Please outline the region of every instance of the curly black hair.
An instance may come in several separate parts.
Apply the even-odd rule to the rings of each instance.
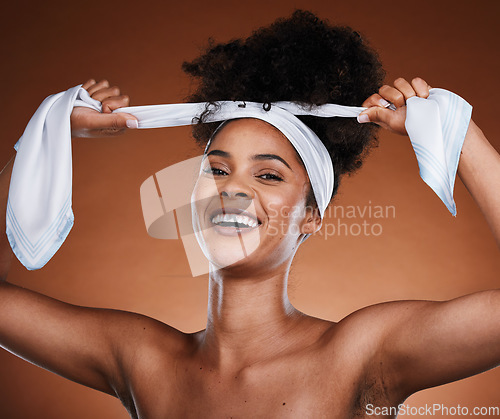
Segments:
[[[237,100],[270,103],[277,101],[295,101],[307,106],[329,103],[359,106],[382,86],[385,74],[377,54],[357,32],[348,27],[335,26],[307,11],[297,10],[287,19],[279,19],[269,26],[258,29],[246,39],[238,39],[225,43],[216,43],[210,39],[208,49],[194,61],[183,63],[183,70],[199,81],[196,91],[188,99],[193,102],[213,102],[221,100]],[[360,167],[369,149],[377,145],[376,132],[377,126],[373,124],[360,124],[352,118],[320,118],[302,115],[300,119],[314,131],[326,146],[332,159],[335,174],[334,197],[337,191],[341,175],[352,173]],[[205,145],[217,127],[217,123],[201,123],[193,126],[193,135],[200,145]],[[312,194],[311,190],[307,200],[310,205]]]

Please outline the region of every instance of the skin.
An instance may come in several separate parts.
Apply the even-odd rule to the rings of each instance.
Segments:
[[[133,417],[148,418],[180,417],[328,417],[343,418],[366,417],[365,405],[396,406],[413,392],[463,378],[496,366],[500,361],[500,290],[472,294],[444,302],[418,301],[398,301],[367,307],[353,313],[337,323],[314,318],[296,310],[287,298],[287,283],[290,265],[304,235],[315,231],[322,225],[317,212],[311,209],[286,213],[271,211],[274,205],[284,208],[304,208],[308,178],[292,147],[280,132],[259,120],[246,119],[229,122],[216,136],[208,151],[219,150],[227,154],[214,153],[207,159],[223,205],[243,199],[252,200],[252,211],[260,220],[258,246],[245,258],[229,264],[224,258],[237,237],[218,237],[213,231],[204,236],[206,249],[211,259],[209,287],[208,319],[206,329],[192,334],[185,334],[159,321],[133,313],[73,306],[0,281],[0,343],[7,350],[70,379],[120,398]],[[460,159],[459,175],[480,207],[499,243],[500,219],[498,189],[500,182],[500,157],[471,120]],[[125,129],[132,116],[109,112],[128,103],[128,99],[104,82],[89,81],[85,85],[93,97],[103,102],[104,115],[78,107],[72,114],[73,133],[82,136],[115,134]],[[413,95],[427,98],[429,86],[419,78],[410,82],[399,78],[392,86],[386,86],[365,101],[364,122],[371,121],[404,135],[405,101]],[[5,207],[11,167],[10,163],[0,177],[0,196]],[[10,250],[7,243],[2,243],[0,257],[3,278],[8,274]],[[276,159],[255,160],[255,154],[277,154],[289,164],[289,169]],[[215,202],[208,201],[197,210],[204,215]],[[397,111],[386,109],[381,99],[395,103]],[[282,181],[272,180],[269,174],[280,175]],[[272,226],[282,225],[277,234]]]
[[[232,276],[240,267],[246,272],[250,267],[255,274],[263,268],[266,276],[278,266],[285,264],[289,265],[303,237],[299,230],[291,231],[290,226],[300,225],[300,230],[315,231],[320,227],[321,221],[316,212],[308,215],[308,222],[314,221],[317,225],[301,225],[305,204],[305,197],[309,187],[309,179],[297,153],[283,134],[263,121],[252,119],[239,119],[226,124],[214,139],[207,151],[207,158],[203,161],[201,174],[194,190],[193,199],[197,214],[202,218],[200,227],[203,232],[202,247],[211,263],[213,271],[231,265]],[[241,208],[261,221],[259,228],[234,237],[222,236],[212,227],[210,213],[219,208]],[[242,255],[240,240],[244,243],[246,257],[235,263]]]

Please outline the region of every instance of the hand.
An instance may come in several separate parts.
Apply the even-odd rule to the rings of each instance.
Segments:
[[[362,106],[369,108],[361,113],[358,117],[359,123],[372,122],[384,128],[401,135],[407,135],[405,126],[406,112],[406,102],[410,97],[417,96],[423,98],[428,98],[430,86],[422,78],[414,78],[410,83],[403,78],[399,78],[394,81],[394,87],[386,85],[381,87],[378,94],[374,94],[365,101]],[[388,106],[392,103],[396,108],[396,110],[389,109]]]
[[[106,79],[97,83],[92,79],[84,83],[82,87],[87,90],[92,98],[102,102],[102,113],[86,107],[75,107],[72,112],[71,117],[71,129],[72,137],[96,137],[111,136],[121,134],[128,128],[137,128],[137,120],[134,116],[124,113],[119,113],[113,114],[112,111],[119,108],[128,106],[130,101],[128,96],[124,95],[120,95],[120,89],[117,87],[111,87]]]

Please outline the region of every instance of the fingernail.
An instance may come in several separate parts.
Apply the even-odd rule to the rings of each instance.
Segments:
[[[382,98],[382,99],[379,100],[379,102],[382,106],[386,108],[390,106],[391,104],[391,103]]]
[[[126,121],[126,124],[127,128],[133,129],[137,129],[138,127],[138,121],[134,119],[135,120],[130,119]]]
[[[370,122],[369,116],[366,114],[362,114],[358,115],[357,119],[359,123],[363,123]]]

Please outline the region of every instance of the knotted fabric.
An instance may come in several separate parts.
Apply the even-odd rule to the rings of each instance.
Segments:
[[[85,106],[101,112],[101,104],[90,97],[87,91],[81,85],[46,98],[28,123],[23,135],[15,147],[17,153],[12,174],[7,209],[7,235],[13,251],[27,269],[39,269],[47,263],[63,243],[72,227],[74,218],[71,206],[72,192],[72,173],[70,116],[74,106]],[[319,210],[322,218],[331,198],[334,182],[334,173],[332,163],[326,148],[313,131],[298,119],[295,115],[307,115],[319,117],[357,117],[365,108],[330,104],[308,107],[292,102],[277,102],[270,104],[236,101],[224,101],[212,103],[189,103],[128,107],[115,110],[134,115],[138,120],[139,128],[157,128],[196,124],[201,114],[212,106],[214,110],[206,114],[202,122],[213,122],[241,118],[255,118],[263,120],[280,130],[292,144],[304,163]],[[422,178],[440,197],[452,214],[456,215],[453,190],[460,152],[470,119],[472,107],[460,97],[443,89],[431,89],[428,99],[414,97],[407,100],[407,114],[406,127],[416,154]]]

